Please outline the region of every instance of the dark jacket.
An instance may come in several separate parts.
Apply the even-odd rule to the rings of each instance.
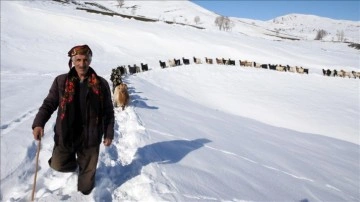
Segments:
[[[86,112],[86,116],[83,125],[83,131],[85,143],[85,146],[98,146],[101,142],[101,137],[113,139],[114,135],[114,113],[113,106],[111,98],[110,88],[106,80],[99,76],[101,89],[102,89],[103,101],[103,109],[100,114],[96,114],[89,103],[90,102],[86,102],[86,106],[85,108]],[[52,114],[59,106],[60,100],[63,96],[64,92],[66,77],[67,79],[68,74],[63,74],[56,77],[51,87],[47,96],[44,100],[42,105],[39,110],[34,120],[32,128],[38,127],[36,126],[44,127],[46,123],[50,118]],[[69,140],[64,141],[64,137],[69,136],[74,134],[63,134],[61,125],[60,110],[58,110],[58,114],[55,127],[54,126],[55,134],[54,138],[55,140],[55,144],[67,145],[72,144]],[[85,98],[88,99],[88,96]]]

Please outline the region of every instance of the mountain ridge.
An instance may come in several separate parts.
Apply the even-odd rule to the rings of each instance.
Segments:
[[[321,41],[340,41],[338,33],[343,31],[344,35],[341,42],[359,43],[360,39],[359,35],[360,21],[339,20],[330,18],[307,14],[292,13],[274,18],[270,20],[265,21],[234,17],[229,16],[235,26],[229,31],[247,34],[246,30],[262,29],[259,31],[263,37],[275,40],[281,40],[285,39],[294,40],[315,40],[318,30],[324,30],[328,33]],[[175,4],[171,0],[169,5],[166,1],[157,2],[135,1],[125,1],[123,7],[117,6],[115,1],[84,1],[80,3],[76,1],[69,2],[78,6],[77,9],[107,15],[124,17],[147,22],[154,22],[161,21],[170,24],[175,24],[188,26],[200,29],[218,30],[214,22],[215,18],[219,15],[214,12],[205,9],[190,1],[186,1]],[[149,12],[149,6],[164,6],[161,13]],[[190,17],[194,18],[197,16],[201,19],[199,23],[189,19],[190,12],[196,11],[197,15]],[[69,1],[54,0],[53,1],[65,3]]]

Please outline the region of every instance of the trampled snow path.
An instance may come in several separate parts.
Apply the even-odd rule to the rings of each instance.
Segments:
[[[154,197],[154,189],[161,190],[167,192],[168,180],[160,180],[166,175],[154,164],[150,164],[157,154],[147,147],[142,150],[145,143],[145,139],[150,137],[148,137],[139,117],[136,113],[136,106],[137,100],[131,97],[132,103],[123,111],[119,108],[115,108],[115,135],[113,143],[110,147],[105,147],[101,145],[98,165],[96,177],[96,187],[90,195],[86,196],[77,191],[77,173],[62,173],[52,170],[48,165],[48,159],[51,155],[53,147],[53,129],[56,111],[45,127],[45,133],[41,143],[40,157],[35,196],[35,201],[88,201],[137,200],[151,200],[156,201],[160,197]],[[8,175],[4,177],[1,183],[4,188],[10,187],[11,190],[2,190],[2,196],[1,200],[8,201],[29,201],[31,197],[33,182],[35,171],[35,159],[38,142],[34,141],[28,148],[26,158]],[[1,126],[3,135],[12,130],[16,130],[17,125],[31,122],[36,114],[35,110],[30,110],[23,116],[6,125]],[[22,186],[16,187],[6,185],[12,183],[13,176],[17,176],[18,180],[25,183],[18,183]],[[161,187],[154,187],[154,178],[160,182],[167,182],[163,184],[157,183]],[[147,172],[141,171],[144,166],[148,167]]]
[[[104,148],[100,155],[96,180],[97,184],[94,193],[94,200],[99,201],[140,200],[156,200],[151,197],[153,187],[149,186],[153,180],[151,174],[142,172],[142,168],[145,166],[144,161],[144,156],[138,154],[139,148],[144,145],[144,138],[148,138],[139,118],[136,113],[134,106],[129,106],[123,111],[119,108],[115,108],[115,116],[116,120],[115,131],[115,135],[113,143],[110,147]]]

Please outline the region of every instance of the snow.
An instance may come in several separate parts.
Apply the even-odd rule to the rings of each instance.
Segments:
[[[36,162],[37,141],[33,140],[31,124],[55,77],[67,71],[67,51],[76,44],[87,44],[92,48],[94,55],[91,66],[111,84],[110,77],[111,69],[119,65],[148,64],[150,71],[124,76],[124,82],[128,84],[131,102],[125,110],[115,109],[115,139],[110,147],[101,146],[96,178],[96,187],[90,195],[85,196],[77,191],[77,173],[60,173],[50,169],[47,162],[52,153],[55,118],[55,113],[46,125],[41,145],[35,197],[36,201],[50,202],[55,201],[360,201],[360,177],[360,98],[359,79],[322,76],[322,68],[351,70],[359,71],[359,51],[344,44],[327,41],[300,40],[294,41],[271,37],[263,32],[267,27],[252,28],[242,23],[237,24],[232,32],[224,32],[210,26],[212,13],[187,1],[144,2],[138,2],[137,14],[156,18],[160,16],[169,20],[180,15],[168,12],[174,10],[186,16],[200,16],[206,29],[202,30],[191,27],[157,22],[143,22],[130,19],[93,14],[78,10],[74,4],[62,4],[52,1],[1,1],[1,201],[29,201],[31,196]],[[283,72],[239,66],[238,60],[246,60],[262,63],[286,64],[309,68],[310,74]],[[191,59],[191,64],[170,68],[160,69],[159,61],[183,57]],[[236,66],[215,65],[205,64],[204,58],[231,58],[236,60]],[[120,12],[113,1],[96,1],[112,10]],[[204,64],[193,64],[192,56],[201,58]],[[246,34],[235,31],[244,28]]]

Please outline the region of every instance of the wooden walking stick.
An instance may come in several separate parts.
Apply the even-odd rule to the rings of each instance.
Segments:
[[[41,138],[40,136],[37,149],[36,160],[36,167],[34,178],[33,187],[31,201],[34,201],[34,197],[36,186],[36,182],[38,167],[38,162],[40,150],[41,144]]]

